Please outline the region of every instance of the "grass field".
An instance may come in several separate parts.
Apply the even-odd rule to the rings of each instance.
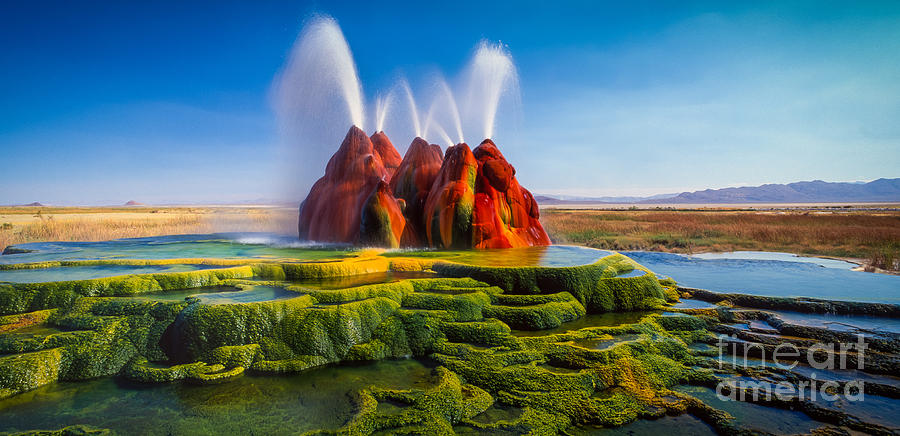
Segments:
[[[736,211],[708,210],[586,210],[544,209],[542,213],[542,223],[555,242],[580,244],[598,248],[621,250],[647,250],[690,253],[711,251],[755,250],[854,258],[883,269],[897,269],[896,263],[900,256],[900,211],[821,211],[787,210],[767,211],[752,210]]]
[[[239,231],[296,232],[296,209],[265,207],[122,207],[96,208],[68,207],[10,207],[0,209],[0,252],[8,245],[45,241],[91,241],[176,234],[195,234]]]

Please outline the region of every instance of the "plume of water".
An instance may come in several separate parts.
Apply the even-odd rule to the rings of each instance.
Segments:
[[[494,133],[496,117],[501,98],[505,95],[509,95],[518,103],[519,92],[517,71],[509,52],[501,44],[493,44],[483,41],[479,45],[468,67],[465,82],[466,91],[464,108],[467,118],[472,117],[475,125],[480,126],[484,138],[491,138]]]
[[[290,198],[303,197],[317,176],[322,172],[336,144],[340,144],[350,124],[354,124],[362,128],[365,119],[363,95],[355,64],[348,45],[336,21],[328,16],[316,16],[307,21],[294,44],[282,68],[273,81],[270,93],[270,101],[277,116],[282,146],[280,160],[284,166],[286,196]]]
[[[433,123],[432,126],[436,132],[441,138],[446,146],[450,147],[450,146],[454,145],[452,140],[448,133],[437,123]],[[429,133],[426,131],[426,136]]]
[[[419,119],[418,110],[412,90],[408,82],[405,77],[401,77],[398,84],[405,93],[411,114],[415,135],[419,137],[423,135]]]
[[[394,93],[392,91],[376,98],[376,132],[383,131],[386,117],[394,98]]]
[[[438,86],[443,95],[447,99],[447,104],[453,120],[457,135],[458,143],[462,143],[465,142],[463,132],[461,119],[456,99],[450,87],[444,78],[445,77],[439,75],[437,81]]]
[[[349,122],[362,128],[364,120],[364,109],[362,88],[350,49],[339,26],[333,18],[319,15],[308,23],[293,46],[289,59],[278,80],[276,92],[276,104],[279,113],[291,118],[295,116],[309,116],[316,117],[331,98],[336,94],[342,99],[349,117]]]
[[[425,120],[423,131],[423,138],[427,140],[430,136],[430,132],[433,127],[436,132],[448,146],[452,146],[453,144],[452,140],[447,133],[434,119],[435,110],[440,100],[435,99],[432,103],[427,113]]]

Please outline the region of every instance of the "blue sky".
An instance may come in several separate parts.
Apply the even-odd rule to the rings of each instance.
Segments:
[[[119,204],[131,199],[143,202],[225,202],[258,199],[300,200],[303,184],[320,174],[293,174],[270,102],[270,88],[305,20],[315,13],[329,14],[339,22],[353,52],[368,102],[403,71],[415,86],[437,69],[452,77],[463,68],[481,38],[506,43],[518,66],[522,104],[516,123],[497,130],[497,143],[517,170],[520,183],[537,193],[580,195],[646,195],[697,189],[817,179],[848,181],[900,176],[900,2],[713,2],[637,2],[626,7],[616,2],[467,2],[439,5],[429,3],[237,2],[4,2],[0,15],[0,205],[38,201],[57,204]],[[387,132],[402,150],[411,132]]]

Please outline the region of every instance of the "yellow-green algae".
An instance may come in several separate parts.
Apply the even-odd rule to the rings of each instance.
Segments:
[[[511,328],[542,331],[591,313],[655,309],[676,298],[672,283],[660,283],[653,274],[617,279],[618,274],[641,266],[617,253],[589,265],[560,268],[538,267],[483,267],[429,259],[384,257],[370,251],[346,259],[317,262],[223,262],[222,268],[180,273],[134,275],[66,282],[0,285],[0,308],[5,324],[14,323],[26,314],[62,331],[44,335],[17,335],[14,330],[0,337],[0,378],[0,397],[8,397],[57,380],[78,380],[119,374],[132,380],[151,383],[182,381],[201,384],[226,382],[248,371],[267,373],[296,372],[331,363],[428,355],[440,364],[432,374],[436,381],[429,388],[408,390],[364,389],[356,394],[357,414],[342,428],[321,431],[354,434],[381,432],[416,434],[452,434],[455,427],[487,432],[502,431],[525,434],[555,434],[577,424],[620,425],[638,418],[690,411],[727,428],[729,420],[668,389],[683,382],[701,383],[710,377],[709,372],[692,368],[695,359],[686,344],[709,335],[706,321],[693,317],[646,317],[638,323],[620,327],[587,328],[562,334],[522,338],[511,335]],[[209,306],[192,299],[181,302],[144,301],[116,298],[140,293],[221,285],[243,285],[249,278],[272,285],[286,279],[312,279],[398,270],[403,271],[431,269],[444,278],[408,280],[333,290],[312,289],[296,284],[281,284],[298,296],[283,300]],[[496,403],[523,410],[514,420],[487,423],[473,419]],[[614,346],[592,350],[578,344],[593,340],[613,340]],[[379,412],[379,402],[399,403],[399,413]],[[624,334],[634,339],[615,343]]]

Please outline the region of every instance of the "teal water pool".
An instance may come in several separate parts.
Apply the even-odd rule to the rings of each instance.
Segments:
[[[0,270],[0,282],[19,283],[36,283],[75,280],[83,280],[110,277],[122,275],[183,272],[194,271],[203,269],[216,268],[215,266],[199,265],[141,265],[137,266],[129,265],[93,265],[89,266],[74,266],[26,269]]]
[[[360,365],[334,365],[288,376],[245,376],[222,385],[200,386],[178,384],[144,385],[110,377],[80,382],[56,383],[4,400],[0,400],[0,432],[13,432],[37,429],[56,429],[77,424],[108,428],[120,434],[163,435],[208,435],[241,434],[292,435],[315,429],[337,429],[353,416],[356,406],[353,398],[356,391],[371,385],[387,388],[404,389],[430,386],[433,363],[426,360],[407,359],[382,361]]]

